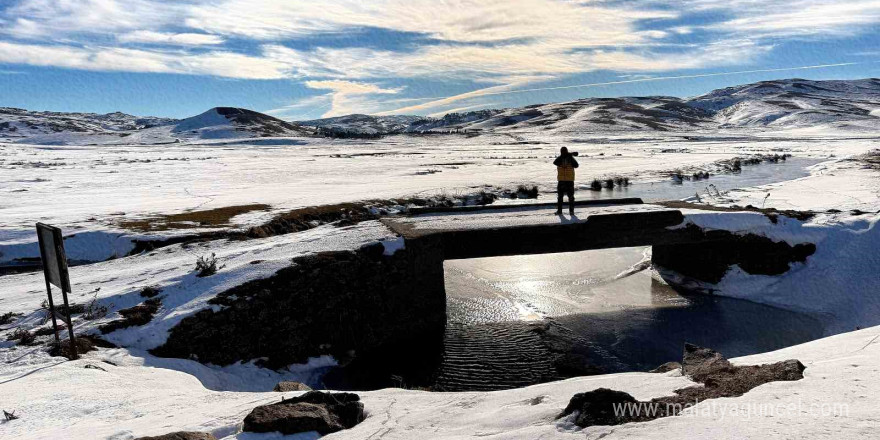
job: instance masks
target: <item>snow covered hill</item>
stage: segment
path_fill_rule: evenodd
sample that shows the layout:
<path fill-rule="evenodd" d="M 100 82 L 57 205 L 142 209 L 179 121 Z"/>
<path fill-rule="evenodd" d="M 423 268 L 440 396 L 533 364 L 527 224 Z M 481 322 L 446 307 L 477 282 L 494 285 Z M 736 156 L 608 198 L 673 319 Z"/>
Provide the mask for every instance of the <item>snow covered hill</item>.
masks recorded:
<path fill-rule="evenodd" d="M 103 115 L 84 113 L 34 112 L 20 109 L 0 108 L 0 140 L 38 144 L 60 145 L 83 144 L 156 144 L 203 140 L 248 138 L 273 136 L 288 137 L 312 136 L 312 131 L 291 123 L 251 110 L 228 107 L 216 107 L 196 116 L 181 120 L 151 117 L 138 117 L 116 112 Z"/>
<path fill-rule="evenodd" d="M 304 125 L 333 128 L 343 132 L 378 134 L 431 131 L 443 132 L 461 130 L 468 131 L 517 132 L 541 130 L 552 133 L 628 131 L 638 130 L 661 131 L 692 131 L 697 130 L 775 128 L 780 129 L 822 126 L 846 129 L 874 129 L 880 126 L 880 79 L 820 81 L 789 79 L 762 82 L 720 89 L 694 98 L 658 97 L 590 98 L 562 103 L 541 104 L 500 110 L 483 110 L 464 113 L 450 113 L 441 118 L 406 116 L 379 117 L 363 115 L 353 115 L 302 122 Z"/>
<path fill-rule="evenodd" d="M 397 133 L 405 131 L 413 124 L 426 118 L 418 116 L 397 115 L 387 116 L 374 116 L 362 114 L 353 114 L 349 115 L 301 122 L 302 125 L 328 129 L 328 130 L 348 133 L 365 134 L 382 134 Z"/>
<path fill-rule="evenodd" d="M 37 140 L 42 139 L 47 143 L 55 143 L 51 140 L 61 141 L 64 137 L 82 138 L 95 137 L 114 138 L 124 136 L 135 131 L 175 123 L 175 119 L 155 117 L 138 117 L 119 112 L 105 114 L 85 113 L 71 113 L 40 111 L 30 111 L 22 109 L 2 107 L 0 111 L 0 139 L 18 140 L 22 139 Z"/>
<path fill-rule="evenodd" d="M 215 107 L 199 115 L 181 120 L 173 124 L 138 131 L 114 143 L 141 144 L 155 144 L 187 141 L 248 138 L 259 137 L 297 137 L 310 136 L 312 132 L 299 126 L 265 114 L 241 108 L 223 107 Z"/>
<path fill-rule="evenodd" d="M 157 144 L 190 141 L 263 137 L 304 137 L 319 134 L 334 136 L 357 135 L 375 136 L 390 134 L 434 132 L 503 133 L 539 133 L 551 135 L 610 132 L 683 132 L 824 129 L 851 131 L 875 130 L 880 128 L 880 79 L 817 81 L 799 79 L 774 80 L 720 89 L 692 98 L 664 97 L 586 98 L 564 103 L 537 104 L 518 108 L 481 110 L 447 114 L 441 118 L 409 115 L 376 116 L 359 114 L 290 123 L 246 108 L 216 107 L 196 116 L 181 120 L 151 117 L 142 118 L 120 113 L 99 114 L 38 112 L 0 107 L 0 140 L 38 144 Z"/>
<path fill-rule="evenodd" d="M 813 126 L 818 124 L 843 126 L 876 128 L 880 106 L 880 79 L 845 80 L 835 81 L 814 81 L 799 79 L 768 81 L 717 90 L 685 101 L 689 106 L 714 112 L 714 120 L 722 127 L 756 127 L 766 126 L 779 128 Z"/>

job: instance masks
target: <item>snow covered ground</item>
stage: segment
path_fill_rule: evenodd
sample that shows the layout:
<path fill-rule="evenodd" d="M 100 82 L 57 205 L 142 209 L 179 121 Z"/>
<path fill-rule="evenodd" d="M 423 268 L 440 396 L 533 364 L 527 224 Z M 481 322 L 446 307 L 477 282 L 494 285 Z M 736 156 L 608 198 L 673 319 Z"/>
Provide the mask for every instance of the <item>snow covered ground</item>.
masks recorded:
<path fill-rule="evenodd" d="M 283 211 L 301 207 L 404 196 L 473 193 L 489 185 L 511 188 L 519 184 L 536 184 L 544 193 L 555 191 L 551 161 L 562 145 L 581 152 L 578 180 L 587 186 L 591 179 L 620 175 L 630 177 L 634 183 L 666 180 L 662 173 L 674 170 L 716 170 L 715 161 L 760 153 L 789 153 L 828 161 L 815 170 L 816 175 L 827 175 L 844 166 L 856 167 L 841 160 L 879 147 L 878 139 L 821 138 L 768 139 L 752 136 L 690 140 L 681 135 L 633 134 L 596 137 L 545 137 L 536 133 L 519 135 L 443 136 L 395 136 L 374 141 L 334 140 L 299 138 L 269 138 L 158 145 L 133 145 L 51 146 L 0 143 L 0 262 L 37 255 L 33 223 L 40 221 L 60 226 L 68 235 L 92 232 L 67 245 L 71 259 L 98 261 L 129 252 L 132 240 L 195 232 L 199 229 L 142 232 L 123 229 L 120 224 L 152 216 L 259 203 L 270 205 L 270 210 L 254 212 L 231 219 L 234 225 L 243 226 L 260 223 Z M 835 206 L 840 199 L 867 211 L 877 196 L 869 171 L 847 170 L 855 177 L 833 181 L 854 187 L 838 188 L 826 182 L 812 183 L 807 195 L 801 187 L 789 191 L 804 198 L 784 205 L 782 201 L 793 197 L 775 189 L 767 206 L 791 207 L 826 199 L 825 206 Z M 761 200 L 733 198 L 741 193 L 725 194 L 730 203 L 761 205 Z"/>
<path fill-rule="evenodd" d="M 872 327 L 769 353 L 734 359 L 735 365 L 758 364 L 798 358 L 807 368 L 801 381 L 767 383 L 740 397 L 704 401 L 680 416 L 611 427 L 596 426 L 580 430 L 566 420 L 554 420 L 573 394 L 603 387 L 626 391 L 641 400 L 663 396 L 694 383 L 675 372 L 665 374 L 631 373 L 584 377 L 497 392 L 436 393 L 411 390 L 391 389 L 360 393 L 368 416 L 364 422 L 350 430 L 327 436 L 334 439 L 409 439 L 427 436 L 432 439 L 641 438 L 649 439 L 688 438 L 740 439 L 745 438 L 872 438 L 880 421 L 876 409 L 880 403 L 877 379 L 880 372 L 880 327 Z M 317 438 L 311 434 L 283 437 L 277 435 L 240 433 L 241 422 L 254 406 L 280 400 L 280 393 L 215 391 L 205 382 L 222 382 L 228 378 L 226 371 L 204 367 L 191 361 L 179 360 L 156 364 L 157 359 L 125 350 L 102 350 L 68 363 L 41 353 L 27 354 L 35 349 L 5 350 L 5 361 L 0 366 L 1 406 L 15 409 L 21 419 L 0 424 L 0 439 L 128 439 L 144 435 L 156 435 L 182 429 L 213 432 L 218 438 L 248 440 Z M 246 370 L 237 377 L 268 384 L 279 377 L 254 377 Z"/>
<path fill-rule="evenodd" d="M 717 170 L 716 161 L 753 154 L 791 154 L 823 160 L 804 178 L 754 188 L 727 189 L 700 198 L 700 202 L 724 207 L 748 205 L 819 212 L 809 220 L 779 219 L 778 224 L 757 213 L 686 210 L 687 221 L 704 227 L 761 234 L 791 243 L 816 242 L 818 252 L 780 277 L 748 275 L 734 267 L 718 285 L 723 294 L 810 314 L 823 320 L 828 338 L 778 351 L 736 360 L 748 364 L 798 358 L 807 366 L 804 381 L 765 384 L 741 397 L 701 403 L 688 414 L 647 423 L 577 430 L 569 422 L 553 420 L 573 394 L 603 386 L 628 391 L 640 400 L 665 395 L 692 382 L 674 374 L 632 373 L 587 377 L 492 393 L 438 393 L 393 389 L 362 393 L 369 417 L 360 426 L 329 438 L 667 438 L 686 435 L 703 438 L 871 438 L 878 423 L 880 352 L 880 255 L 880 172 L 853 158 L 880 147 L 880 139 L 868 131 L 821 131 L 799 123 L 796 130 L 687 133 L 648 131 L 581 134 L 560 129 L 551 136 L 536 128 L 469 136 L 394 136 L 376 140 L 332 140 L 313 138 L 209 139 L 161 145 L 112 144 L 56 146 L 0 142 L 0 262 L 35 255 L 34 221 L 56 224 L 72 235 L 66 250 L 72 259 L 109 261 L 71 268 L 75 304 L 95 300 L 108 307 L 109 317 L 76 323 L 79 331 L 92 331 L 113 318 L 113 312 L 140 303 L 139 289 L 152 285 L 162 289 L 163 307 L 150 324 L 109 333 L 107 339 L 125 348 L 97 350 L 72 363 L 48 356 L 42 347 L 23 347 L 5 339 L 16 326 L 32 329 L 39 325 L 44 288 L 42 274 L 0 275 L 0 311 L 24 314 L 15 324 L 0 327 L 0 409 L 14 411 L 21 419 L 0 423 L 0 439 L 127 439 L 179 430 L 212 431 L 218 438 L 260 440 L 279 437 L 239 433 L 241 420 L 255 406 L 281 398 L 268 390 L 278 381 L 288 379 L 310 382 L 335 361 L 325 357 L 278 372 L 243 363 L 222 368 L 187 360 L 155 358 L 144 351 L 164 342 L 168 329 L 223 290 L 250 280 L 269 276 L 298 255 L 323 250 L 351 249 L 381 241 L 393 253 L 401 241 L 377 221 L 348 227 L 322 226 L 308 231 L 245 241 L 217 240 L 169 247 L 125 258 L 135 238 L 166 236 L 205 229 L 140 232 L 123 228 L 123 222 L 155 215 L 260 203 L 270 207 L 233 218 L 231 228 L 263 223 L 278 212 L 306 206 L 416 195 L 470 193 L 489 185 L 538 184 L 545 202 L 554 188 L 552 160 L 561 145 L 580 152 L 579 181 L 619 175 L 641 182 L 660 182 L 667 171 Z M 213 253 L 224 267 L 214 276 L 198 279 L 193 270 L 196 258 Z M 153 127 L 154 134 L 172 126 Z"/>

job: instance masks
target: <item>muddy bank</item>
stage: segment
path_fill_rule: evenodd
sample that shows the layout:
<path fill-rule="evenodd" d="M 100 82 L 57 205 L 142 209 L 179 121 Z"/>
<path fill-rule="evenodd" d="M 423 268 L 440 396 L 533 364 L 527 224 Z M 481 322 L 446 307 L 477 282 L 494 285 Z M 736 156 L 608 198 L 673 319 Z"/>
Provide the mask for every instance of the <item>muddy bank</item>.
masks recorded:
<path fill-rule="evenodd" d="M 783 241 L 775 241 L 763 236 L 752 234 L 736 234 L 721 230 L 705 230 L 693 225 L 688 225 L 687 230 L 699 239 L 695 242 L 653 246 L 652 262 L 656 265 L 689 278 L 712 284 L 718 283 L 732 266 L 737 265 L 747 273 L 755 275 L 780 275 L 788 271 L 793 263 L 801 263 L 816 252 L 816 245 L 811 243 L 798 244 L 793 246 Z"/>
<path fill-rule="evenodd" d="M 224 292 L 210 302 L 217 308 L 203 310 L 183 320 L 172 329 L 166 344 L 153 350 L 154 354 L 165 357 L 195 358 L 201 362 L 225 365 L 242 360 L 261 359 L 260 363 L 268 367 L 278 367 L 305 362 L 308 357 L 326 354 L 344 358 L 420 338 L 426 334 L 442 334 L 445 316 L 442 266 L 429 261 L 436 254 L 424 249 L 425 243 L 407 243 L 407 248 L 387 257 L 381 244 L 373 245 L 354 251 L 326 252 L 293 259 L 290 267 L 281 270 L 269 278 L 252 281 Z"/>

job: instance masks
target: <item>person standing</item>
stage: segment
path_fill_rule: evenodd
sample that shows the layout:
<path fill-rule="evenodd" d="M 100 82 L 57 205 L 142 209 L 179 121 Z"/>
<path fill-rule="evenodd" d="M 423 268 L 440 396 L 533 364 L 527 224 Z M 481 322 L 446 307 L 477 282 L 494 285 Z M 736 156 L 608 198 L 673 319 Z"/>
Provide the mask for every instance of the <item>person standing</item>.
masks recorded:
<path fill-rule="evenodd" d="M 556 215 L 562 215 L 562 211 L 563 197 L 567 195 L 569 203 L 569 211 L 570 215 L 574 216 L 574 187 L 575 173 L 574 169 L 580 166 L 573 155 L 569 153 L 567 147 L 560 148 L 560 155 L 553 162 L 557 169 L 557 181 L 558 179 L 557 190 L 558 195 Z"/>

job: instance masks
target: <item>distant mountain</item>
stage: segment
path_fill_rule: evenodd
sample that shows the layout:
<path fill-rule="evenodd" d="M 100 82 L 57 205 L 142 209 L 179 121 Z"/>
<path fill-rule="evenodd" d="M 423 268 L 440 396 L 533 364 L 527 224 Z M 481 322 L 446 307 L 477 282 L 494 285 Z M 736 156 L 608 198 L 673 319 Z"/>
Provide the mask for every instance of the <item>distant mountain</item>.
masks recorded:
<path fill-rule="evenodd" d="M 386 134 L 403 132 L 415 122 L 424 119 L 424 117 L 418 116 L 397 115 L 387 116 L 374 116 L 362 114 L 352 114 L 344 116 L 327 118 L 300 122 L 303 126 L 310 126 L 335 131 L 360 134 Z"/>
<path fill-rule="evenodd" d="M 69 134 L 118 136 L 138 130 L 175 123 L 175 119 L 154 117 L 140 117 L 118 112 L 105 114 L 85 113 L 70 113 L 39 111 L 31 111 L 14 108 L 0 108 L 0 138 L 23 138 Z"/>
<path fill-rule="evenodd" d="M 0 110 L 0 139 L 17 140 L 30 143 L 51 144 L 93 143 L 100 144 L 155 144 L 205 140 L 246 138 L 276 136 L 281 137 L 294 137 L 313 136 L 313 131 L 283 120 L 251 110 L 228 107 L 216 107 L 196 116 L 180 120 L 164 118 L 140 118 L 120 113 L 104 115 L 68 113 L 31 112 L 11 108 L 5 113 Z"/>
<path fill-rule="evenodd" d="M 502 133 L 535 132 L 546 134 L 615 133 L 641 131 L 693 132 L 719 130 L 780 130 L 810 128 L 858 131 L 877 131 L 880 127 L 880 79 L 817 81 L 798 79 L 766 81 L 721 89 L 687 99 L 662 96 L 610 98 L 587 98 L 569 102 L 532 105 L 518 108 L 482 110 L 447 114 L 441 118 L 408 115 L 376 116 L 358 114 L 292 123 L 247 109 L 227 107 L 217 107 L 196 116 L 180 120 L 150 117 L 138 117 L 120 113 L 107 114 L 38 112 L 0 107 L 0 141 L 25 142 L 39 144 L 149 144 L 263 137 L 306 137 L 321 136 L 350 137 L 432 132 Z"/>
<path fill-rule="evenodd" d="M 861 126 L 865 123 L 876 123 L 880 113 L 880 79 L 871 78 L 859 80 L 814 81 L 798 79 L 767 81 L 721 89 L 687 100 L 687 105 L 713 112 L 713 121 L 723 127 L 799 127 L 815 125 Z"/>
<path fill-rule="evenodd" d="M 360 133 L 407 133 L 427 131 L 443 132 L 460 130 L 476 132 L 504 132 L 541 130 L 548 133 L 615 132 L 641 130 L 666 131 L 685 131 L 723 129 L 780 129 L 821 126 L 848 129 L 880 129 L 880 79 L 817 81 L 798 79 L 788 79 L 762 82 L 716 90 L 707 94 L 691 98 L 663 97 L 588 98 L 564 103 L 541 104 L 501 110 L 485 110 L 463 113 L 451 113 L 441 118 L 407 116 L 379 117 L 356 115 L 301 122 L 314 127 L 331 126 L 338 130 Z M 387 118 L 396 118 L 393 127 L 386 122 Z M 383 127 L 392 127 L 383 132 Z"/>
<path fill-rule="evenodd" d="M 172 124 L 138 131 L 120 142 L 150 144 L 187 141 L 229 139 L 262 137 L 295 137 L 310 136 L 312 132 L 292 123 L 261 113 L 241 108 L 223 107 L 216 107 L 196 116 L 184 119 Z"/>

